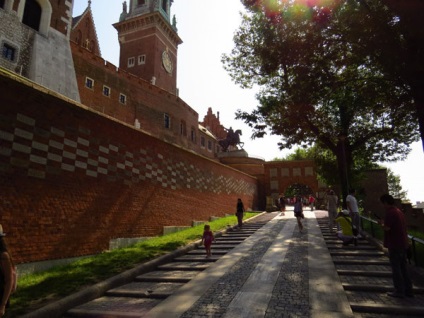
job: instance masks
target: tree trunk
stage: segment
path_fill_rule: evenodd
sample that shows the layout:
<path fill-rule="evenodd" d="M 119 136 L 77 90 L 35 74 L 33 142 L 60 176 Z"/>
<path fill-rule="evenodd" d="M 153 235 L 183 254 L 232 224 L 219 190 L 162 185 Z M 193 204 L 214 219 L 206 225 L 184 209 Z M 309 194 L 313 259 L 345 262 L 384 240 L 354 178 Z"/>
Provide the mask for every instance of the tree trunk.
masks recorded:
<path fill-rule="evenodd" d="M 340 180 L 341 184 L 340 184 L 342 191 L 342 201 L 341 199 L 343 209 L 347 208 L 345 200 L 349 190 L 349 170 L 350 172 L 349 157 L 346 145 L 346 141 L 342 137 L 339 141 L 337 145 L 337 151 L 336 155 Z"/>

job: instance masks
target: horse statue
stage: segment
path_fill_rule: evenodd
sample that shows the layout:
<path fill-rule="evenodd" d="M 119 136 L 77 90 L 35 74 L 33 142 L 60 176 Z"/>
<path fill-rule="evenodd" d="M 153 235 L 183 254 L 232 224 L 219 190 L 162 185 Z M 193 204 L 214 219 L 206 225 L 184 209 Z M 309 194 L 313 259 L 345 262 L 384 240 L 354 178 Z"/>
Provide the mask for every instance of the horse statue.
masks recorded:
<path fill-rule="evenodd" d="M 243 142 L 240 142 L 240 137 L 238 136 L 242 135 L 242 131 L 239 129 L 235 131 L 230 127 L 230 129 L 228 129 L 226 138 L 224 139 L 219 140 L 218 143 L 221 147 L 223 152 L 224 152 L 228 151 L 228 147 L 231 146 L 235 146 L 240 145 L 241 148 L 243 148 L 244 144 Z"/>

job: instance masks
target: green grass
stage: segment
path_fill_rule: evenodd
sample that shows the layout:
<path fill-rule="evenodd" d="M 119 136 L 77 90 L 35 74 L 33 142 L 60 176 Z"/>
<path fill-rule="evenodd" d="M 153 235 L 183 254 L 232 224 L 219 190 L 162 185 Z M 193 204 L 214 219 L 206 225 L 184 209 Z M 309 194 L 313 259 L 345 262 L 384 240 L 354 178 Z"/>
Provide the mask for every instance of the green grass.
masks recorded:
<path fill-rule="evenodd" d="M 139 264 L 150 260 L 154 258 L 172 251 L 180 247 L 200 239 L 203 232 L 203 225 L 199 225 L 182 231 L 153 238 L 140 242 L 130 247 L 105 252 L 95 256 L 82 259 L 67 265 L 55 267 L 43 272 L 25 275 L 19 278 L 18 283 L 18 290 L 11 296 L 11 306 L 8 311 L 7 317 L 15 317 L 30 312 L 51 302 L 57 300 L 124 271 L 130 269 Z M 232 225 L 236 224 L 236 219 L 233 215 L 209 222 L 212 231 L 218 231 L 226 228 L 228 224 Z M 245 213 L 245 220 L 257 215 L 259 213 L 253 212 Z"/>

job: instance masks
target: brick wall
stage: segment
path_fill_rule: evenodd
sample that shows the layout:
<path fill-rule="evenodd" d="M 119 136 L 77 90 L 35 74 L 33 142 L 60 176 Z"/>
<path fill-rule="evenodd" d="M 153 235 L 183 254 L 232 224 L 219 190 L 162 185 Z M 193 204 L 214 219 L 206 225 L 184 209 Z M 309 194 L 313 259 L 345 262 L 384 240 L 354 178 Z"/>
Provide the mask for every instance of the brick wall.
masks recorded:
<path fill-rule="evenodd" d="M 169 143 L 160 140 L 81 105 L 60 98 L 52 92 L 0 71 L 1 100 L 0 107 L 0 191 L 2 198 L 0 205 L 0 222 L 8 234 L 7 240 L 17 263 L 73 257 L 98 253 L 108 248 L 110 239 L 122 237 L 141 237 L 161 234 L 163 226 L 189 226 L 193 220 L 207 220 L 211 216 L 222 216 L 235 210 L 236 198 L 241 197 L 247 207 L 255 206 L 257 199 L 257 179 Z"/>

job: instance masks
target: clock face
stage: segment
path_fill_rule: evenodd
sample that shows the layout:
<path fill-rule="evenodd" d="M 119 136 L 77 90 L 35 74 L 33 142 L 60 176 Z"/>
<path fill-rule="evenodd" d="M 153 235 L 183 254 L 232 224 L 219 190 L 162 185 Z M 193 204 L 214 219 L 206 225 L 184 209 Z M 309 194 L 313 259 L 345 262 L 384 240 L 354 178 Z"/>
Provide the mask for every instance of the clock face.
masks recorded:
<path fill-rule="evenodd" d="M 162 62 L 165 69 L 167 73 L 172 73 L 173 68 L 173 64 L 169 54 L 167 50 L 162 53 Z"/>

